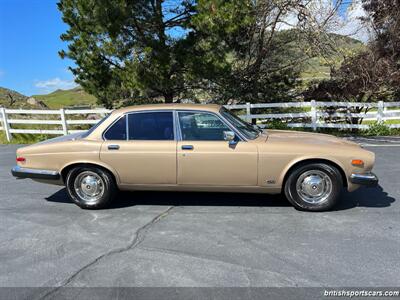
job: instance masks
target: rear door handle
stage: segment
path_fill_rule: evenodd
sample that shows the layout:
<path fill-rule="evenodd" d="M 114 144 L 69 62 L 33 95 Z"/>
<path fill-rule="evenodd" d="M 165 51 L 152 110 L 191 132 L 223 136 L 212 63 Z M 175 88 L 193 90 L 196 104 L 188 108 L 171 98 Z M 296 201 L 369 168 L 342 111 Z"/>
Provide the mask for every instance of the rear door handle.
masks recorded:
<path fill-rule="evenodd" d="M 194 149 L 193 145 L 182 145 L 181 148 L 183 150 L 193 150 Z"/>
<path fill-rule="evenodd" d="M 119 150 L 120 146 L 118 145 L 108 145 L 108 149 L 111 150 Z"/>

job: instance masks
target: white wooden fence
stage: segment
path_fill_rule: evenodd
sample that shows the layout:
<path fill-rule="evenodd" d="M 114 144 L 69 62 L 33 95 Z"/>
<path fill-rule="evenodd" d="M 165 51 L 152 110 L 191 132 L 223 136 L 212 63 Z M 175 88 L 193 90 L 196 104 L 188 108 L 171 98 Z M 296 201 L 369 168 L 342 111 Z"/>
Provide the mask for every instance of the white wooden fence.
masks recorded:
<path fill-rule="evenodd" d="M 400 107 L 400 102 L 385 102 L 381 101 L 376 103 L 338 102 L 323 102 L 311 101 L 309 102 L 269 103 L 257 104 L 251 104 L 227 105 L 226 108 L 233 110 L 240 110 L 246 113 L 240 116 L 250 122 L 254 119 L 260 121 L 274 119 L 279 119 L 285 121 L 288 127 L 296 127 L 311 128 L 315 130 L 318 128 L 328 128 L 349 129 L 353 128 L 364 129 L 368 129 L 370 125 L 364 124 L 347 124 L 342 121 L 332 120 L 332 118 L 342 118 L 349 117 L 382 122 L 389 120 L 399 120 L 399 124 L 390 124 L 389 127 L 394 128 L 400 128 L 400 109 L 395 109 Z M 1 125 L 0 130 L 4 130 L 8 141 L 12 140 L 12 134 L 20 133 L 29 134 L 44 134 L 65 135 L 71 133 L 82 131 L 78 130 L 69 129 L 70 125 L 77 125 L 96 124 L 100 118 L 111 111 L 106 109 L 90 109 L 76 110 L 72 109 L 48 110 L 36 110 L 10 109 L 0 108 L 0 117 Z M 255 114 L 251 111 L 255 109 L 275 109 L 278 108 L 303 108 L 304 112 L 282 113 L 271 113 Z M 364 113 L 339 112 L 329 113 L 325 112 L 327 107 L 341 108 L 368 107 L 371 111 Z M 25 128 L 23 129 L 13 128 L 13 124 L 51 125 L 55 126 L 59 129 L 51 129 Z M 40 119 L 37 115 L 53 115 L 54 119 Z M 88 120 L 87 115 L 99 115 L 99 119 Z M 301 120 L 301 122 L 294 122 L 293 119 Z M 76 119 L 79 115 L 84 117 Z M 68 118 L 73 115 L 74 119 Z"/>

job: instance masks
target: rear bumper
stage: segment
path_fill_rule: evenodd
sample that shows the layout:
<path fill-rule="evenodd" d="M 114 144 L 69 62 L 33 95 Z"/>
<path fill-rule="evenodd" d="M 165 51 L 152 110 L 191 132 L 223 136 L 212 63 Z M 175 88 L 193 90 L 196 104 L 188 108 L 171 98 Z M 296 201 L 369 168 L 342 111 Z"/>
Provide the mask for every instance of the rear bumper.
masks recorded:
<path fill-rule="evenodd" d="M 378 183 L 378 178 L 374 173 L 370 172 L 369 173 L 359 174 L 355 173 L 351 174 L 350 178 L 350 182 L 354 184 L 372 186 L 376 186 Z"/>
<path fill-rule="evenodd" d="M 35 169 L 25 168 L 18 166 L 16 166 L 11 169 L 11 172 L 14 177 L 21 178 L 43 179 L 48 180 L 56 180 L 60 179 L 60 175 L 59 172 L 55 171 L 39 169 Z"/>

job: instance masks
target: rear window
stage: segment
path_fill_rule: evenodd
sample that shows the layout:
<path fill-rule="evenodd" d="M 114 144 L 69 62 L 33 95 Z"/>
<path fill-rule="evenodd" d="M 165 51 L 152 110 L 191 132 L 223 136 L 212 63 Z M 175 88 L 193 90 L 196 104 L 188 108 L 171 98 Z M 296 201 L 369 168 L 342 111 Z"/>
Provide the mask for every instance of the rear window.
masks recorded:
<path fill-rule="evenodd" d="M 94 130 L 98 127 L 106 120 L 107 120 L 110 115 L 108 115 L 102 119 L 88 130 L 87 131 L 83 133 L 81 137 L 84 138 L 88 137 Z"/>
<path fill-rule="evenodd" d="M 174 140 L 173 116 L 172 112 L 147 112 L 145 113 L 137 113 L 129 114 L 128 120 L 128 124 L 129 140 Z"/>
<path fill-rule="evenodd" d="M 108 129 L 104 135 L 104 138 L 107 140 L 125 140 L 127 139 L 126 126 L 126 116 L 123 116 L 117 121 Z"/>

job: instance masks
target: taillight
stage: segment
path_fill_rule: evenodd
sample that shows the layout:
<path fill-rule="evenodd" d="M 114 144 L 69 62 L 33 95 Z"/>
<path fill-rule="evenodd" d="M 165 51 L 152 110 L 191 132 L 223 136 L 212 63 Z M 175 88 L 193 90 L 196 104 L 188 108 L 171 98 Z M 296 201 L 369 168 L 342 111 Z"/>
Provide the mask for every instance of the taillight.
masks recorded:
<path fill-rule="evenodd" d="M 24 162 L 27 160 L 23 157 L 17 157 L 16 160 L 18 162 Z"/>

